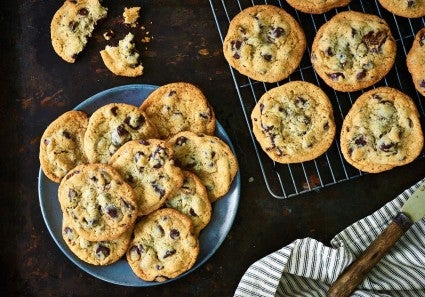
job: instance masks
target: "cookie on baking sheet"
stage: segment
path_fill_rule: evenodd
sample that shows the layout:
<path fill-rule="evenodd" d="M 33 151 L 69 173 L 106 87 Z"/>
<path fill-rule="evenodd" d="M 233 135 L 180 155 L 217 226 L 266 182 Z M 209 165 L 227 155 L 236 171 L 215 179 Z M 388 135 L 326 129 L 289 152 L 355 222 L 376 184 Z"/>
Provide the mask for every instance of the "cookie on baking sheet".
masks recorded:
<path fill-rule="evenodd" d="M 213 202 L 225 195 L 229 190 L 233 180 L 237 172 L 238 168 L 237 160 L 229 146 L 222 140 L 218 137 L 189 131 L 185 131 L 177 134 L 168 140 L 175 153 L 176 163 L 184 169 L 193 172 L 200 178 L 207 190 L 210 202 Z"/>
<path fill-rule="evenodd" d="M 110 103 L 99 108 L 90 116 L 88 126 L 84 138 L 84 150 L 90 163 L 106 163 L 109 159 L 116 151 L 120 147 L 129 140 L 140 139 L 148 139 L 156 136 L 156 130 L 146 117 L 144 113 L 137 107 L 126 103 Z"/>
<path fill-rule="evenodd" d="M 131 238 L 133 228 L 130 228 L 116 239 L 107 241 L 89 241 L 80 236 L 77 230 L 72 225 L 67 215 L 63 215 L 62 232 L 62 236 L 65 242 L 70 249 L 78 258 L 87 263 L 95 265 L 106 265 L 114 263 L 123 257 L 128 249 Z"/>
<path fill-rule="evenodd" d="M 242 74 L 259 81 L 266 82 L 277 82 L 286 78 L 298 67 L 305 51 L 306 45 L 306 39 L 303 30 L 296 20 L 284 10 L 278 7 L 271 5 L 257 5 L 245 9 L 239 13 L 231 20 L 228 31 L 223 43 L 223 50 L 224 56 L 230 65 Z"/>
<path fill-rule="evenodd" d="M 186 130 L 208 134 L 214 134 L 215 128 L 215 117 L 214 112 L 201 90 L 192 84 L 184 82 L 177 82 L 164 85 L 160 87 L 151 93 L 142 104 L 140 108 L 144 111 L 149 119 L 156 128 L 161 138 L 166 139 L 182 131 Z"/>
<path fill-rule="evenodd" d="M 412 77 L 413 82 L 418 92 L 425 96 L 425 27 L 418 31 L 413 42 L 412 46 L 407 55 L 406 61 L 408 69 Z"/>
<path fill-rule="evenodd" d="M 305 0 L 301 1 L 297 0 L 286 0 L 287 3 L 294 8 L 301 11 L 305 13 L 317 14 L 321 14 L 329 11 L 332 9 L 345 6 L 349 4 L 352 0 Z"/>
<path fill-rule="evenodd" d="M 408 18 L 417 18 L 425 16 L 425 0 L 403 0 L 405 1 L 397 0 L 378 0 L 381 5 L 387 10 L 396 15 Z"/>
<path fill-rule="evenodd" d="M 148 139 L 139 141 L 135 140 L 125 143 L 111 158 L 108 163 L 118 171 L 124 179 L 134 190 L 139 211 L 138 215 L 146 215 L 157 209 L 163 205 L 168 197 L 174 193 L 174 191 L 181 187 L 183 180 L 183 174 L 180 168 L 174 165 L 174 157 L 172 148 L 164 141 L 156 139 Z"/>
<path fill-rule="evenodd" d="M 419 114 L 415 105 L 411 98 L 405 94 L 395 89 L 388 87 L 380 87 L 369 91 L 362 94 L 355 102 L 345 118 L 342 127 L 340 140 L 342 153 L 347 162 L 358 169 L 366 172 L 377 173 L 412 162 L 420 153 L 423 147 L 423 134 L 419 118 Z"/>
<path fill-rule="evenodd" d="M 132 33 L 128 33 L 125 37 L 118 42 L 118 46 L 113 46 L 107 45 L 104 50 L 100 51 L 101 56 L 103 61 L 105 65 L 110 71 L 116 75 L 130 77 L 136 77 L 142 75 L 144 69 L 140 60 L 140 55 L 136 48 L 134 41 L 134 36 Z"/>
<path fill-rule="evenodd" d="M 88 115 L 81 111 L 72 111 L 66 112 L 60 116 L 49 125 L 44 132 L 41 138 L 40 145 L 39 158 L 42 170 L 47 177 L 58 184 L 66 174 L 68 172 L 76 166 L 82 164 L 87 163 L 87 159 L 84 153 L 83 144 L 84 135 L 88 124 Z"/>
<path fill-rule="evenodd" d="M 314 69 L 318 74 L 329 86 L 338 91 L 349 92 L 359 90 L 370 86 L 381 80 L 390 70 L 395 62 L 396 52 L 396 44 L 389 27 L 385 21 L 377 16 L 353 11 L 344 11 L 336 15 L 323 25 L 319 29 L 314 39 L 312 47 L 311 59 Z"/>
<path fill-rule="evenodd" d="M 106 164 L 87 164 L 78 166 L 69 172 L 62 180 L 59 186 L 58 193 L 59 200 L 62 211 L 70 219 L 70 223 L 77 231 L 80 236 L 89 241 L 103 241 L 116 239 L 127 230 L 131 228 L 137 217 L 137 205 L 135 195 L 131 187 L 124 181 L 120 175 L 113 167 Z"/>
<path fill-rule="evenodd" d="M 254 135 L 264 151 L 273 160 L 280 163 L 293 163 L 302 162 L 314 159 L 326 152 L 333 142 L 336 131 L 333 114 L 333 109 L 330 101 L 326 94 L 318 87 L 314 84 L 302 81 L 293 81 L 271 89 L 264 94 L 257 103 L 252 112 L 251 117 Z"/>
<path fill-rule="evenodd" d="M 51 22 L 51 42 L 56 53 L 64 60 L 70 63 L 74 63 L 76 58 L 81 51 L 83 51 L 98 21 L 106 17 L 107 15 L 107 8 L 103 7 L 98 0 L 66 0 L 62 6 L 55 13 Z"/>
<path fill-rule="evenodd" d="M 141 218 L 134 228 L 134 238 L 131 243 L 126 255 L 129 265 L 137 276 L 146 281 L 164 281 L 168 279 L 177 277 L 191 268 L 196 261 L 200 250 L 198 239 L 192 233 L 192 222 L 188 217 L 176 210 L 168 208 L 163 208 Z"/>
<path fill-rule="evenodd" d="M 188 171 L 183 171 L 184 179 L 182 185 L 172 197 L 168 198 L 165 204 L 167 207 L 175 209 L 186 215 L 192 220 L 194 228 L 194 234 L 198 236 L 200 232 L 210 222 L 212 211 L 211 203 L 209 200 L 207 191 L 201 180 L 194 174 Z"/>

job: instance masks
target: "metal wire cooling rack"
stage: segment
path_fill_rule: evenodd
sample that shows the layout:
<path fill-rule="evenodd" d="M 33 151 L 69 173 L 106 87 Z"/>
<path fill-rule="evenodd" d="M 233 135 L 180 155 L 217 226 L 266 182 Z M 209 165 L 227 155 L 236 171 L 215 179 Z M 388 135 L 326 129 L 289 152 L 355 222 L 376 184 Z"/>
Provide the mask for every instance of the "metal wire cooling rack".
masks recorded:
<path fill-rule="evenodd" d="M 264 93 L 270 89 L 279 85 L 259 82 L 242 75 L 229 66 L 245 119 L 266 185 L 271 195 L 276 198 L 285 198 L 316 190 L 366 174 L 354 168 L 345 161 L 340 150 L 338 137 L 343 120 L 352 104 L 362 91 L 347 93 L 337 92 L 330 88 L 319 79 L 310 62 L 310 47 L 318 28 L 337 13 L 346 10 L 353 10 L 377 15 L 386 20 L 389 25 L 397 43 L 397 58 L 394 66 L 387 76 L 374 86 L 388 86 L 396 88 L 412 97 L 416 104 L 421 115 L 422 126 L 424 127 L 425 113 L 424 109 L 425 101 L 415 89 L 412 82 L 405 63 L 406 55 L 412 44 L 415 34 L 420 28 L 425 27 L 425 18 L 409 19 L 396 16 L 385 10 L 377 1 L 353 0 L 348 6 L 330 11 L 319 15 L 306 14 L 292 8 L 283 0 L 268 1 L 242 0 L 209 0 L 210 4 L 220 37 L 222 42 L 226 34 L 230 20 L 238 13 L 249 6 L 261 4 L 269 4 L 281 7 L 297 19 L 304 30 L 307 41 L 307 49 L 298 69 L 287 79 L 281 83 L 293 80 L 303 80 L 311 82 L 322 88 L 328 95 L 334 107 L 334 114 L 337 127 L 337 136 L 331 147 L 325 154 L 314 160 L 297 164 L 280 164 L 272 161 L 261 149 L 253 136 L 250 115 L 256 103 Z M 425 149 L 421 154 L 420 158 L 425 157 Z"/>

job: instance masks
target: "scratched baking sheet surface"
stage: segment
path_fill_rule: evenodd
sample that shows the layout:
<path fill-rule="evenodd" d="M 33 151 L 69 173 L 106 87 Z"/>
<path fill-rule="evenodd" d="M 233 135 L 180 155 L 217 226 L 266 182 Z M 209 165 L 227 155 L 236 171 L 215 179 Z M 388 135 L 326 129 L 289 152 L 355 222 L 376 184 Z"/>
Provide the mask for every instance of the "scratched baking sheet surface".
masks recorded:
<path fill-rule="evenodd" d="M 362 91 L 348 93 L 336 92 L 325 84 L 316 74 L 309 59 L 311 45 L 317 30 L 337 13 L 346 10 L 353 10 L 377 15 L 386 20 L 389 25 L 397 43 L 397 57 L 394 67 L 381 82 L 377 83 L 374 87 L 385 86 L 396 88 L 409 95 L 415 102 L 421 116 L 421 123 L 424 130 L 425 106 L 425 99 L 415 90 L 405 63 L 406 55 L 412 44 L 415 34 L 420 28 L 425 27 L 425 18 L 408 19 L 396 16 L 386 10 L 376 1 L 367 1 L 353 0 L 348 6 L 330 11 L 319 15 L 306 14 L 294 9 L 284 1 L 220 0 L 210 0 L 211 10 L 222 42 L 226 34 L 230 20 L 243 9 L 253 5 L 268 4 L 281 7 L 297 19 L 304 30 L 307 41 L 307 50 L 298 68 L 289 78 L 274 84 L 258 82 L 240 74 L 229 66 L 243 113 L 266 185 L 271 195 L 276 198 L 285 198 L 329 186 L 361 176 L 365 174 L 349 165 L 343 158 L 339 145 L 339 132 L 344 118 L 352 104 Z M 315 160 L 297 164 L 281 164 L 274 162 L 263 152 L 253 136 L 250 115 L 255 104 L 266 91 L 291 80 L 302 80 L 314 83 L 322 88 L 328 95 L 334 107 L 334 114 L 337 127 L 337 133 L 335 141 L 327 152 Z M 425 157 L 425 150 L 423 150 L 419 158 Z"/>

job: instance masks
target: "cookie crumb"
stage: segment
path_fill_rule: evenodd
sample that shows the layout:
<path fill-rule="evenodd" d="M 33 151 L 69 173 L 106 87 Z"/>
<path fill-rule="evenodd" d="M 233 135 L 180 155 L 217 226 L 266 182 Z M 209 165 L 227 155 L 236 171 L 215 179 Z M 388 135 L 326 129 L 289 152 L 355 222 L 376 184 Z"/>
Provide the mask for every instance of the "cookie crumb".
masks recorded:
<path fill-rule="evenodd" d="M 128 8 L 126 7 L 125 6 L 123 15 L 124 19 L 124 24 L 127 24 L 131 26 L 129 27 L 136 27 L 138 23 L 137 22 L 139 18 L 139 14 L 141 7 L 132 7 Z"/>

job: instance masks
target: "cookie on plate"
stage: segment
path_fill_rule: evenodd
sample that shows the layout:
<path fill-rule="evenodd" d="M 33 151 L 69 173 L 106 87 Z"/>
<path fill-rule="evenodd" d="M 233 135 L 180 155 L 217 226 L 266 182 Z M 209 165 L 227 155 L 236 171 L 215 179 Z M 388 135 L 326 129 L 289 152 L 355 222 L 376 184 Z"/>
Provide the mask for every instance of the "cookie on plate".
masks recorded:
<path fill-rule="evenodd" d="M 231 20 L 228 31 L 223 43 L 223 50 L 224 56 L 230 65 L 242 74 L 259 81 L 266 82 L 277 82 L 286 78 L 298 67 L 305 51 L 306 45 L 306 40 L 303 30 L 296 20 L 284 10 L 278 7 L 271 5 L 257 5 L 245 9 L 239 13 Z"/>
<path fill-rule="evenodd" d="M 134 41 L 134 36 L 132 33 L 128 33 L 125 37 L 118 42 L 118 46 L 113 46 L 107 45 L 104 50 L 100 51 L 101 56 L 103 61 L 105 65 L 110 71 L 116 75 L 130 77 L 136 77 L 142 75 L 144 68 L 140 60 L 140 55 L 136 48 Z"/>
<path fill-rule="evenodd" d="M 70 63 L 74 63 L 79 53 L 83 51 L 96 26 L 97 22 L 107 16 L 107 8 L 103 7 L 98 0 L 66 0 L 62 6 L 55 13 L 51 22 L 51 42 L 56 53 L 64 60 Z"/>
<path fill-rule="evenodd" d="M 194 264 L 199 254 L 199 243 L 197 238 L 192 233 L 192 222 L 188 217 L 176 210 L 168 208 L 164 208 L 156 211 L 147 216 L 141 218 L 134 228 L 134 237 L 126 254 L 129 265 L 137 276 L 146 281 L 164 281 L 171 278 L 174 278 L 189 270 Z"/>
<path fill-rule="evenodd" d="M 305 13 L 317 14 L 321 14 L 329 11 L 332 9 L 345 6 L 349 4 L 352 0 L 305 0 L 301 1 L 297 0 L 286 0 L 289 5 L 296 9 L 301 11 Z"/>
<path fill-rule="evenodd" d="M 418 92 L 425 96 L 425 28 L 421 28 L 416 35 L 414 40 L 412 46 L 407 55 L 407 59 L 406 60 L 408 69 L 412 77 L 414 85 Z"/>
<path fill-rule="evenodd" d="M 84 135 L 88 124 L 88 115 L 81 111 L 73 111 L 66 112 L 60 116 L 49 125 L 44 132 L 41 138 L 40 145 L 39 158 L 42 170 L 47 177 L 54 182 L 59 183 L 66 173 L 78 165 L 87 163 L 87 159 L 84 153 L 83 144 Z"/>
<path fill-rule="evenodd" d="M 184 82 L 177 82 L 164 85 L 160 87 L 151 93 L 142 104 L 140 108 L 144 111 L 149 119 L 157 130 L 161 139 L 166 139 L 182 131 L 190 131 L 208 134 L 214 134 L 215 128 L 215 117 L 214 112 L 201 90 L 192 84 Z"/>
<path fill-rule="evenodd" d="M 342 153 L 347 162 L 358 169 L 367 172 L 376 173 L 391 169 L 396 166 L 404 165 L 413 161 L 420 153 L 423 147 L 423 134 L 419 118 L 419 114 L 415 105 L 411 98 L 405 94 L 395 89 L 388 87 L 380 87 L 369 91 L 362 94 L 355 102 L 345 118 L 342 127 L 340 140 Z"/>
<path fill-rule="evenodd" d="M 174 165 L 174 157 L 172 148 L 164 141 L 156 139 L 148 139 L 139 141 L 135 140 L 127 142 L 113 155 L 109 161 L 110 165 L 117 169 L 126 182 L 132 187 L 136 195 L 136 199 L 139 211 L 138 216 L 146 215 L 157 209 L 163 205 L 168 197 L 174 193 L 176 189 L 180 188 L 183 182 L 183 174 L 180 168 Z"/>
<path fill-rule="evenodd" d="M 381 5 L 387 10 L 396 15 L 408 18 L 417 18 L 425 16 L 425 0 L 407 0 L 403 1 L 397 0 L 378 0 Z"/>
<path fill-rule="evenodd" d="M 192 220 L 194 228 L 194 234 L 198 236 L 200 232 L 210 222 L 212 211 L 211 203 L 209 200 L 207 191 L 201 180 L 194 174 L 188 171 L 183 171 L 184 177 L 183 184 L 172 197 L 168 198 L 165 204 L 167 207 L 175 209 L 186 215 Z"/>
<path fill-rule="evenodd" d="M 88 126 L 84 138 L 84 150 L 90 163 L 107 163 L 110 158 L 116 151 L 120 147 L 129 140 L 154 138 L 156 135 L 156 130 L 146 117 L 144 113 L 137 107 L 126 103 L 110 103 L 99 108 L 90 116 Z"/>
<path fill-rule="evenodd" d="M 370 86 L 381 80 L 390 70 L 395 62 L 396 52 L 396 44 L 388 25 L 384 20 L 377 16 L 353 11 L 344 11 L 336 15 L 331 19 L 320 27 L 314 39 L 312 47 L 311 59 L 314 69 L 318 74 L 329 86 L 338 91 L 349 92 L 359 90 Z"/>
<path fill-rule="evenodd" d="M 62 232 L 62 236 L 65 242 L 70 249 L 78 258 L 87 263 L 95 265 L 106 265 L 114 263 L 123 257 L 126 253 L 130 242 L 133 228 L 130 228 L 116 239 L 107 241 L 89 241 L 80 236 L 77 230 L 72 225 L 67 215 L 63 215 Z"/>
<path fill-rule="evenodd" d="M 222 140 L 218 137 L 189 131 L 185 131 L 177 134 L 168 140 L 168 142 L 174 150 L 176 160 L 176 164 L 184 169 L 195 173 L 201 180 L 207 190 L 210 202 L 213 202 L 225 195 L 229 190 L 233 180 L 237 172 L 238 168 L 237 160 L 229 146 Z"/>
<path fill-rule="evenodd" d="M 86 164 L 77 166 L 66 175 L 62 180 L 59 186 L 58 193 L 59 200 L 62 211 L 70 220 L 70 224 L 75 228 L 80 236 L 89 241 L 103 241 L 116 239 L 133 225 L 137 217 L 137 205 L 135 195 L 131 187 L 124 181 L 120 175 L 113 167 L 106 164 Z"/>
<path fill-rule="evenodd" d="M 302 81 L 293 81 L 271 89 L 264 94 L 257 103 L 252 112 L 251 117 L 254 135 L 264 151 L 273 160 L 280 163 L 293 163 L 302 162 L 314 159 L 326 152 L 333 142 L 336 130 L 334 121 L 332 105 L 328 97 L 320 88 L 313 84 Z"/>

